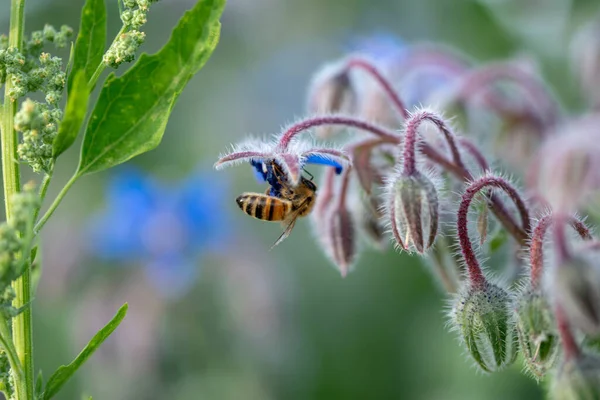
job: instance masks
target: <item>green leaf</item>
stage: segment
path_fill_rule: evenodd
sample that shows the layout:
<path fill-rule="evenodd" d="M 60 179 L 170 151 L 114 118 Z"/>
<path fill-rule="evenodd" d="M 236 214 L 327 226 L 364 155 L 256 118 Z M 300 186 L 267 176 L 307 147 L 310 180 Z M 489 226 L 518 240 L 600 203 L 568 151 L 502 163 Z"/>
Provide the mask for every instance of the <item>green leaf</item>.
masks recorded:
<path fill-rule="evenodd" d="M 82 10 L 81 22 L 76 42 L 72 68 L 68 78 L 68 89 L 70 94 L 72 88 L 73 82 L 78 72 L 82 69 L 88 82 L 96 69 L 101 63 L 106 44 L 106 9 L 104 0 L 87 0 Z"/>
<path fill-rule="evenodd" d="M 126 302 L 118 311 L 111 321 L 99 331 L 96 334 L 77 357 L 68 365 L 60 366 L 48 380 L 43 396 L 43 400 L 51 399 L 62 387 L 67 381 L 97 349 L 112 333 L 119 325 L 126 315 L 129 306 Z"/>
<path fill-rule="evenodd" d="M 56 158 L 71 146 L 74 142 L 84 122 L 87 110 L 90 93 L 88 86 L 88 78 L 84 70 L 79 70 L 75 76 L 71 89 L 68 95 L 67 103 L 64 117 L 60 125 L 58 133 L 53 142 L 53 157 Z"/>
<path fill-rule="evenodd" d="M 491 239 L 490 238 L 489 245 L 489 254 L 492 254 L 499 250 L 507 241 L 509 237 L 508 233 L 503 229 L 499 227 L 496 231 Z"/>
<path fill-rule="evenodd" d="M 42 371 L 40 370 L 35 381 L 35 398 L 37 399 L 41 398 L 42 393 L 43 389 L 43 378 Z"/>
<path fill-rule="evenodd" d="M 86 129 L 77 176 L 106 169 L 124 162 L 135 156 L 155 148 L 161 141 L 173 105 L 186 84 L 207 61 L 217 44 L 220 30 L 219 18 L 224 7 L 225 0 L 200 0 L 195 7 L 184 14 L 166 45 L 157 53 L 153 55 L 143 54 L 135 65 L 118 79 L 113 73 L 109 76 L 103 87 Z"/>

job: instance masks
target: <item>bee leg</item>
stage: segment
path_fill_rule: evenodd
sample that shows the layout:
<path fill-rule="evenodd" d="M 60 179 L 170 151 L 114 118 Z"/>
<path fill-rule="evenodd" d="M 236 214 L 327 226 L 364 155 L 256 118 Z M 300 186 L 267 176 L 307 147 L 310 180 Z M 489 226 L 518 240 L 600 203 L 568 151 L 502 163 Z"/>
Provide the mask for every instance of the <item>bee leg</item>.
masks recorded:
<path fill-rule="evenodd" d="M 279 244 L 288 237 L 294 227 L 294 226 L 296 222 L 296 218 L 293 218 L 284 231 L 273 245 L 270 250 L 271 250 L 276 246 Z"/>

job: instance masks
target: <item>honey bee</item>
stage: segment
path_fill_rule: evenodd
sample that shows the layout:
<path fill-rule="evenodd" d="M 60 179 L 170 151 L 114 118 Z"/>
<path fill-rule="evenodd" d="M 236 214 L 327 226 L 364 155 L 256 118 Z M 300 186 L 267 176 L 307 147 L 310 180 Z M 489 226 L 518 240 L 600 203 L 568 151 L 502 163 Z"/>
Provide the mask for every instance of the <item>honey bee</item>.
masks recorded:
<path fill-rule="evenodd" d="M 237 197 L 236 202 L 243 212 L 255 218 L 266 221 L 281 222 L 286 227 L 284 231 L 272 247 L 274 247 L 280 243 L 289 236 L 296 222 L 297 218 L 306 216 L 312 211 L 316 198 L 316 193 L 317 187 L 312 181 L 301 176 L 300 181 L 297 186 L 292 186 L 279 165 L 276 162 L 272 161 L 264 166 L 269 176 L 268 180 L 271 185 L 264 194 L 260 193 L 244 193 Z"/>

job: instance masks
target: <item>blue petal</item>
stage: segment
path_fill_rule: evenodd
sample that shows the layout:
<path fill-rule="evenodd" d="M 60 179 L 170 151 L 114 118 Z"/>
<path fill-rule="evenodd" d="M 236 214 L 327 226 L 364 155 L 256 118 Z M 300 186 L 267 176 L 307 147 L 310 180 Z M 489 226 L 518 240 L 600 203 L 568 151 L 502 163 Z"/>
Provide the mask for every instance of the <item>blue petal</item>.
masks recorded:
<path fill-rule="evenodd" d="M 263 169 L 263 163 L 260 161 L 251 160 L 250 162 L 253 167 L 253 171 L 257 180 L 261 183 L 264 183 L 267 179 L 267 175 L 265 171 Z"/>
<path fill-rule="evenodd" d="M 379 60 L 387 60 L 405 57 L 408 47 L 404 41 L 398 37 L 390 33 L 380 32 L 380 33 L 368 36 L 356 37 L 350 40 L 349 46 L 349 50 Z"/>
<path fill-rule="evenodd" d="M 338 162 L 326 156 L 319 154 L 312 154 L 305 158 L 305 164 L 315 164 L 331 166 L 335 168 L 336 174 L 340 174 L 343 170 L 343 166 Z"/>

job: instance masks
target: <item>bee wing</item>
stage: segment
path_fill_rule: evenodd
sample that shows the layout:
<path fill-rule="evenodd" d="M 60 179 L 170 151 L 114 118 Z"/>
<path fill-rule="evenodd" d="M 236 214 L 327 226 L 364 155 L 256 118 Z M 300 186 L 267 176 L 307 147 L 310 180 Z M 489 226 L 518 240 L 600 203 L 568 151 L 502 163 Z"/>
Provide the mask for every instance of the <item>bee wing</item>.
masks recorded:
<path fill-rule="evenodd" d="M 280 243 L 287 238 L 293 229 L 297 220 L 299 213 L 295 212 L 289 223 L 284 231 L 273 245 L 271 248 L 271 250 Z"/>
<path fill-rule="evenodd" d="M 280 243 L 287 238 L 293 229 L 295 225 L 296 221 L 303 209 L 303 206 L 310 200 L 306 198 L 300 205 L 290 216 L 287 220 L 290 221 L 289 222 L 286 228 L 271 248 L 271 250 Z"/>

